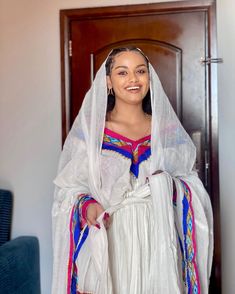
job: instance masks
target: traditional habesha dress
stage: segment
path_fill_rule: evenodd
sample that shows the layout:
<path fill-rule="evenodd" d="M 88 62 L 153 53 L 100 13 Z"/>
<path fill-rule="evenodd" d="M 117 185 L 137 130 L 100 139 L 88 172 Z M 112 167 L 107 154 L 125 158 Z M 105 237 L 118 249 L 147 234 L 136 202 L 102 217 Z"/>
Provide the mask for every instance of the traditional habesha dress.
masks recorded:
<path fill-rule="evenodd" d="M 154 69 L 149 64 L 152 113 L 151 135 L 134 141 L 122 136 L 105 127 L 107 95 L 105 64 L 103 64 L 97 73 L 91 88 L 85 96 L 83 104 L 64 145 L 60 161 L 58 174 L 55 180 L 56 189 L 52 213 L 53 221 L 53 235 L 54 257 L 52 294 L 88 293 L 99 294 L 153 294 L 208 293 L 209 281 L 212 261 L 213 243 L 212 212 L 209 197 L 193 168 L 195 160 L 195 147 L 179 121 L 171 106 Z M 93 199 L 101 204 L 111 216 L 111 225 L 107 231 L 103 224 L 104 213 L 98 218 L 101 228 L 83 225 L 79 211 L 80 201 L 85 197 L 87 202 Z M 156 170 L 162 170 L 162 173 L 153 175 Z M 173 180 L 177 191 L 173 194 Z"/>

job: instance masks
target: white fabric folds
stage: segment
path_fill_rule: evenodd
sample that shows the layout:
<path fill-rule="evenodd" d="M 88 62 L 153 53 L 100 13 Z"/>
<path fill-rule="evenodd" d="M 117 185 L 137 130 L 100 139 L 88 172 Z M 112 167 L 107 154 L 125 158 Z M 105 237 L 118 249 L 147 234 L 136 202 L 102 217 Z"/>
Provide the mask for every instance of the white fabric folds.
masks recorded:
<path fill-rule="evenodd" d="M 149 180 L 148 184 L 144 177 L 139 179 L 135 187 L 130 189 L 129 161 L 112 153 L 101 152 L 107 104 L 107 92 L 105 66 L 105 62 L 98 71 L 91 88 L 86 95 L 80 111 L 66 140 L 60 160 L 58 174 L 54 182 L 56 186 L 54 203 L 52 208 L 54 257 L 52 294 L 71 294 L 71 276 L 73 251 L 77 250 L 76 262 L 77 270 L 77 293 L 110 294 L 147 294 L 208 293 L 209 278 L 212 264 L 213 242 L 212 212 L 209 197 L 193 169 L 196 154 L 194 145 L 175 114 L 166 96 L 156 73 L 150 64 L 150 85 L 152 110 L 151 155 L 148 161 L 141 163 L 140 169 L 144 170 Z M 73 248 L 73 237 L 71 233 L 74 225 L 73 216 L 75 212 L 78 195 L 83 193 L 89 194 L 100 203 L 112 216 L 112 223 L 108 231 L 104 228 L 101 215 L 98 220 L 102 229 L 84 227 L 80 233 L 77 248 Z M 175 182 L 177 194 L 173 196 L 173 180 Z M 157 170 L 165 171 L 161 174 L 151 175 Z"/>
<path fill-rule="evenodd" d="M 178 294 L 182 293 L 180 277 L 178 265 L 177 248 L 177 238 L 175 230 L 175 226 L 173 206 L 172 195 L 173 195 L 172 180 L 171 176 L 163 172 L 162 174 L 151 176 L 149 180 L 154 210 L 154 218 L 156 226 L 155 228 L 156 244 L 156 249 L 154 258 L 156 259 L 157 269 L 156 267 L 156 272 L 159 273 L 159 278 L 153 279 L 155 282 L 154 289 L 153 293 L 172 293 L 172 289 L 174 289 L 174 293 Z"/>

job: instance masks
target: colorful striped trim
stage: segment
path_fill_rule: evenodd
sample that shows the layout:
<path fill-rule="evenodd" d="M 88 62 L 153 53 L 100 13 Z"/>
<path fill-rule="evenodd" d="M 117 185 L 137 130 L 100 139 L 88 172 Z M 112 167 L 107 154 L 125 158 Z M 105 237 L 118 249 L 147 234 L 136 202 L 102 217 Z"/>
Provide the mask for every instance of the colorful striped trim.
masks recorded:
<path fill-rule="evenodd" d="M 90 203 L 91 204 L 97 203 L 97 201 L 93 199 L 89 199 L 91 200 L 87 200 L 83 205 L 80 213 L 80 217 L 81 215 L 83 219 L 86 220 L 86 217 L 87 209 Z"/>
<path fill-rule="evenodd" d="M 141 138 L 137 140 L 134 140 L 124 136 L 107 128 L 104 129 L 104 134 L 106 134 L 112 137 L 122 141 L 131 143 L 134 147 L 134 148 L 139 144 L 146 140 L 151 138 L 151 135 L 148 135 Z"/>
<path fill-rule="evenodd" d="M 131 159 L 132 163 L 130 169 L 130 170 L 134 175 L 137 179 L 138 178 L 139 172 L 139 166 L 141 163 L 149 158 L 151 154 L 151 150 L 150 146 L 151 142 L 151 136 L 146 136 L 138 140 L 132 140 L 121 135 L 106 128 L 105 127 L 102 147 L 103 148 L 101 149 L 114 151 L 129 159 Z"/>
<path fill-rule="evenodd" d="M 179 242 L 181 257 L 182 274 L 182 278 L 185 283 L 186 278 L 185 280 L 185 263 L 184 254 L 184 250 L 181 238 L 180 239 L 180 235 L 178 229 L 177 223 L 175 221 L 175 226 L 177 237 Z M 173 206 L 175 210 L 176 215 L 177 213 L 177 191 L 176 189 L 173 193 L 173 199 L 172 197 L 173 202 Z"/>
<path fill-rule="evenodd" d="M 186 266 L 184 256 L 184 249 L 182 241 L 180 237 L 179 231 L 178 230 L 176 225 L 175 228 L 176 226 L 176 231 L 179 243 L 181 256 L 181 262 L 182 274 L 182 278 L 185 284 L 186 279 L 185 274 L 185 270 Z"/>
<path fill-rule="evenodd" d="M 151 154 L 151 150 L 149 146 L 149 150 L 148 148 L 142 155 L 140 155 L 137 162 L 133 161 L 131 165 L 130 170 L 135 176 L 137 178 L 138 178 L 139 172 L 139 167 L 141 163 L 149 158 Z"/>
<path fill-rule="evenodd" d="M 79 275 L 78 277 L 78 269 L 76 264 L 76 260 L 81 249 L 83 245 L 84 244 L 89 232 L 89 229 L 87 225 L 82 231 L 81 228 L 80 218 L 79 207 L 79 201 L 83 198 L 79 198 L 81 199 L 78 199 L 74 206 L 73 206 L 70 218 L 70 244 L 69 257 L 68 266 L 67 287 L 67 294 L 77 294 L 78 292 L 77 288 Z"/>
<path fill-rule="evenodd" d="M 191 191 L 189 187 L 185 182 L 181 180 L 182 185 L 184 190 L 184 197 L 182 201 L 183 207 L 183 237 L 184 239 L 182 248 L 184 244 L 184 270 L 183 277 L 186 283 L 188 291 L 188 294 L 194 293 L 192 294 L 201 294 L 200 288 L 200 284 L 197 265 L 196 260 L 196 244 L 195 227 L 195 223 L 193 210 L 192 203 L 192 196 Z"/>
<path fill-rule="evenodd" d="M 90 203 L 97 203 L 97 201 L 87 194 L 80 194 L 78 198 L 78 205 L 80 220 L 80 227 L 83 228 L 85 226 L 86 222 L 86 211 Z"/>

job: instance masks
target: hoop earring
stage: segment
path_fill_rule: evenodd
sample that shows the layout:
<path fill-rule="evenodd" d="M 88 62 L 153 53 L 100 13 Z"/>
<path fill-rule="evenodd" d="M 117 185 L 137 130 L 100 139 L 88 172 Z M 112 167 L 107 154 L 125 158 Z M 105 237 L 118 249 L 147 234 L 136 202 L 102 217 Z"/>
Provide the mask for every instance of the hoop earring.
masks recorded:
<path fill-rule="evenodd" d="M 108 91 L 108 95 L 110 95 L 114 96 L 113 88 L 109 88 Z"/>

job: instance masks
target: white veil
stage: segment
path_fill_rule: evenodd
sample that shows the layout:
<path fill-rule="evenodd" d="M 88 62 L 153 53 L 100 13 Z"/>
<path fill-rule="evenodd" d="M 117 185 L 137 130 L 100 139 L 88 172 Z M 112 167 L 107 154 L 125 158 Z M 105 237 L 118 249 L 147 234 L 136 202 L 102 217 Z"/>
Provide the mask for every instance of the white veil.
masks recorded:
<path fill-rule="evenodd" d="M 150 85 L 152 112 L 151 149 L 152 158 L 151 159 L 151 167 L 150 174 L 157 170 L 162 170 L 167 172 L 172 176 L 182 176 L 191 172 L 195 161 L 196 151 L 191 139 L 184 129 L 174 111 L 164 91 L 160 81 L 153 67 L 149 64 L 150 78 Z M 100 201 L 99 189 L 101 184 L 100 179 L 100 156 L 106 115 L 107 97 L 105 61 L 97 73 L 94 81 L 90 89 L 85 96 L 82 106 L 69 134 L 65 142 L 63 151 L 60 159 L 59 172 L 68 163 L 71 158 L 73 151 L 74 141 L 77 138 L 85 142 L 87 157 L 88 155 L 89 182 L 89 186 L 91 194 Z"/>
<path fill-rule="evenodd" d="M 72 208 L 78 195 L 82 193 L 88 193 L 106 208 L 108 207 L 108 200 L 100 193 L 102 185 L 100 171 L 102 141 L 105 124 L 107 103 L 107 90 L 105 61 L 98 71 L 90 89 L 85 96 L 82 106 L 66 139 L 60 159 L 58 174 L 54 182 L 56 184 L 55 199 L 52 212 L 53 218 L 54 258 L 53 288 L 52 293 L 65 293 L 66 283 L 62 282 L 65 278 L 67 270 L 67 261 L 69 249 L 69 233 L 67 229 L 69 226 L 69 218 Z M 164 91 L 157 74 L 149 63 L 152 116 L 151 143 L 151 158 L 149 175 L 158 170 L 166 171 L 172 177 L 184 177 L 192 173 L 196 155 L 196 149 L 189 136 L 184 129 L 174 111 Z M 204 200 L 204 193 L 201 199 L 202 207 L 206 206 L 210 210 L 210 204 L 208 199 Z M 212 255 L 209 258 L 208 275 L 204 276 L 206 281 L 210 271 Z M 210 228 L 212 221 L 211 211 L 208 215 L 210 221 Z M 210 237 L 205 236 L 211 240 L 212 234 L 210 229 Z M 201 265 L 203 268 L 203 260 L 201 260 Z M 86 173 L 86 179 L 82 176 Z M 58 285 L 58 281 L 63 284 Z"/>

